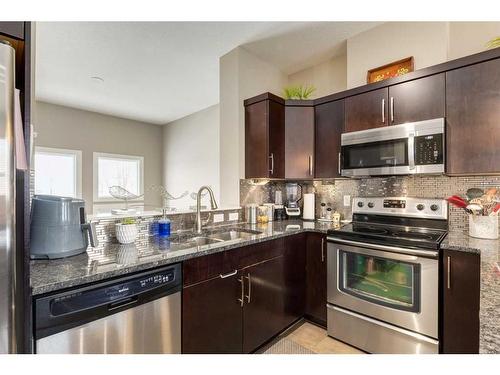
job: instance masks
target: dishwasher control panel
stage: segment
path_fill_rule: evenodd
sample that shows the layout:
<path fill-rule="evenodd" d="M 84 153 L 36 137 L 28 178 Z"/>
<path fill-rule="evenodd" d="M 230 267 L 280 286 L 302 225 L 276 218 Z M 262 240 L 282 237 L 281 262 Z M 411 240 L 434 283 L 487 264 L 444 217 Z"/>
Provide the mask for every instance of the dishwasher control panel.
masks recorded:
<path fill-rule="evenodd" d="M 114 283 L 97 288 L 88 288 L 77 290 L 72 293 L 67 293 L 54 297 L 50 303 L 50 312 L 52 316 L 59 316 L 71 312 L 84 310 L 90 306 L 99 306 L 116 303 L 124 299 L 133 297 L 141 293 L 147 292 L 158 288 L 172 285 L 180 282 L 176 276 L 176 268 L 172 267 L 158 271 L 124 281 Z"/>

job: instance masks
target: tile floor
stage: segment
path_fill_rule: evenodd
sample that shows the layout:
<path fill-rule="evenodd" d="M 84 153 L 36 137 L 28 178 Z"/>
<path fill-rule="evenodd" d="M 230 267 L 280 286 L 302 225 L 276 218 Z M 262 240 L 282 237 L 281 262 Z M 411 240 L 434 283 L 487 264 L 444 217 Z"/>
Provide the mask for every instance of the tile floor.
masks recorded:
<path fill-rule="evenodd" d="M 311 323 L 304 321 L 292 329 L 287 332 L 276 341 L 263 350 L 262 354 L 365 354 L 362 351 L 327 336 L 326 330 Z"/>

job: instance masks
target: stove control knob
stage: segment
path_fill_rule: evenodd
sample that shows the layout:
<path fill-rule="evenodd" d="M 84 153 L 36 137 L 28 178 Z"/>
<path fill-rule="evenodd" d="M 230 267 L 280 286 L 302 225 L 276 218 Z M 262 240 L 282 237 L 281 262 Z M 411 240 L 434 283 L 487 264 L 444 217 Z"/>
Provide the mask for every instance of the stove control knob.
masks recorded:
<path fill-rule="evenodd" d="M 417 210 L 421 211 L 424 210 L 425 206 L 422 204 L 418 204 L 417 206 Z"/>
<path fill-rule="evenodd" d="M 369 208 L 373 208 L 374 207 L 374 203 L 373 202 L 369 202 L 368 205 Z"/>
<path fill-rule="evenodd" d="M 362 207 L 364 206 L 364 203 L 360 201 L 357 203 L 357 206 L 361 208 Z"/>
<path fill-rule="evenodd" d="M 440 207 L 436 204 L 432 204 L 430 207 L 431 210 L 433 211 L 437 211 L 439 208 Z"/>

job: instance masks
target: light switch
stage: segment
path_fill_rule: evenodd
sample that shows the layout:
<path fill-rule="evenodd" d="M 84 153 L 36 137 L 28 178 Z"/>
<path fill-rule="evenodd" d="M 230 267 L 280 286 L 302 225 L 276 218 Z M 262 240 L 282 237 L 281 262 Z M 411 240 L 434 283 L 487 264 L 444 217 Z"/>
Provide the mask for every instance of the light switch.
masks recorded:
<path fill-rule="evenodd" d="M 238 221 L 239 219 L 239 213 L 237 212 L 232 212 L 234 213 L 229 213 L 229 221 Z"/>
<path fill-rule="evenodd" d="M 223 222 L 224 220 L 224 214 L 222 213 L 218 213 L 220 214 L 214 214 L 213 217 L 213 221 L 214 223 Z"/>
<path fill-rule="evenodd" d="M 344 195 L 343 198 L 343 203 L 344 207 L 350 207 L 351 205 L 351 196 L 349 195 Z"/>

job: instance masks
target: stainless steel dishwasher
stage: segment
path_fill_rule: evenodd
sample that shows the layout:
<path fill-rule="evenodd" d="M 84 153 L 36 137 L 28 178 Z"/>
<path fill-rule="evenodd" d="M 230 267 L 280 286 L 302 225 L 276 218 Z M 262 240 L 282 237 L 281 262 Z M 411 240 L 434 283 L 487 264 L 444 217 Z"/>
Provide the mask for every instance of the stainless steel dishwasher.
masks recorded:
<path fill-rule="evenodd" d="M 182 272 L 180 263 L 169 266 L 138 274 L 42 297 L 35 300 L 35 353 L 45 354 L 86 353 L 144 354 L 151 353 L 181 353 L 181 302 Z"/>

